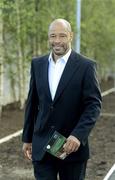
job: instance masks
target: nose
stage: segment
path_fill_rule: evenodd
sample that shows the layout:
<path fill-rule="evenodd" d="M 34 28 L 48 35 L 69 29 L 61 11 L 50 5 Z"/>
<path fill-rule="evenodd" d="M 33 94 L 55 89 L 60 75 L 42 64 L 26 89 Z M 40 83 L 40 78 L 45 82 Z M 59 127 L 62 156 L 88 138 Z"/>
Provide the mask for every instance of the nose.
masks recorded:
<path fill-rule="evenodd" d="M 56 36 L 54 41 L 56 42 L 54 43 L 59 43 L 60 41 L 60 37 L 58 36 Z"/>

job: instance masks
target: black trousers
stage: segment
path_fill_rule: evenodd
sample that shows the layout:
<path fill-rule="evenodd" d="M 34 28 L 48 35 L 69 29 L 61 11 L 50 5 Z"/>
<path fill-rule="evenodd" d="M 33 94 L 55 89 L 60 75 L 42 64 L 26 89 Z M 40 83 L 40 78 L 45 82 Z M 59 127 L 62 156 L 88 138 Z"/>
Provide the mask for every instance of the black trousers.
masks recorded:
<path fill-rule="evenodd" d="M 59 174 L 59 180 L 84 180 L 85 178 L 86 166 L 87 162 L 67 162 L 63 160 L 60 160 L 48 154 L 47 154 L 42 161 L 37 161 L 33 162 L 34 172 L 34 173 L 36 180 L 57 180 L 57 174 Z"/>

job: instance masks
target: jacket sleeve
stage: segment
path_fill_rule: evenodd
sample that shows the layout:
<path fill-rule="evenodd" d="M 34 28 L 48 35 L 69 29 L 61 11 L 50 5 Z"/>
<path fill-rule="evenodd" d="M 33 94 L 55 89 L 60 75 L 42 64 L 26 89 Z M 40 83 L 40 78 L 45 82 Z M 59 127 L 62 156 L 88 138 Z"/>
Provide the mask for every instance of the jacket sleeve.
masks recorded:
<path fill-rule="evenodd" d="M 22 137 L 22 141 L 25 142 L 30 143 L 32 142 L 32 138 L 34 129 L 34 125 L 36 120 L 36 118 L 38 111 L 38 102 L 39 104 L 38 97 L 36 87 L 35 78 L 34 73 L 33 62 L 32 60 L 31 67 L 31 72 L 30 85 L 29 89 L 28 96 L 25 109 L 25 118 L 23 132 Z"/>
<path fill-rule="evenodd" d="M 99 84 L 97 78 L 96 68 L 96 64 L 94 63 L 90 63 L 92 64 L 88 64 L 88 66 L 84 75 L 83 83 L 82 96 L 82 105 L 83 110 L 77 125 L 75 127 L 71 133 L 71 135 L 72 135 L 78 138 L 83 145 L 85 145 L 88 139 L 89 134 L 93 127 L 94 127 L 96 120 L 99 116 L 101 109 L 101 101 L 102 101 L 100 89 Z"/>

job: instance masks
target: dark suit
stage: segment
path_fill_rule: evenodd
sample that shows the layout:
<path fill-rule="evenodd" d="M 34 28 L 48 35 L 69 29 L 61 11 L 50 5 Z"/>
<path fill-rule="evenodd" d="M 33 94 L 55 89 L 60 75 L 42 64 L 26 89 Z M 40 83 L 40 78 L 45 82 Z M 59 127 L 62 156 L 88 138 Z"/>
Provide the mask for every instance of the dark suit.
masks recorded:
<path fill-rule="evenodd" d="M 83 56 L 80 55 L 73 51 L 72 51 L 65 68 L 59 83 L 54 100 L 52 101 L 50 92 L 49 88 L 48 77 L 48 55 L 40 58 L 33 59 L 31 67 L 31 75 L 30 88 L 26 107 L 25 116 L 25 121 L 23 135 L 23 142 L 32 142 L 32 152 L 33 160 L 37 161 L 42 159 L 45 153 L 43 149 L 53 131 L 56 130 L 62 134 L 67 137 L 71 134 L 79 139 L 81 143 L 81 145 L 78 151 L 69 155 L 64 161 L 84 161 L 89 158 L 88 137 L 90 132 L 94 125 L 100 113 L 101 105 L 101 95 L 96 75 L 96 71 L 95 62 L 92 61 Z"/>

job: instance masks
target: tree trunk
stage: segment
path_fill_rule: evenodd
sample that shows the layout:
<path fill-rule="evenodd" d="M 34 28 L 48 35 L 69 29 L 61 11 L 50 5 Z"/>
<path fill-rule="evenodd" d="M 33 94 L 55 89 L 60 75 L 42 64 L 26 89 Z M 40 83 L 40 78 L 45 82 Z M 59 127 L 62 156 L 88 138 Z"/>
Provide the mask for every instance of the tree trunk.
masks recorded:
<path fill-rule="evenodd" d="M 20 108 L 23 109 L 25 103 L 25 99 L 24 95 L 25 97 L 24 93 L 25 91 L 24 87 L 24 84 L 23 77 L 24 79 L 23 74 L 24 74 L 23 71 L 23 54 L 21 46 L 21 28 L 20 15 L 19 0 L 16 0 L 16 4 L 17 16 L 17 36 L 18 52 L 18 69 L 19 75 L 18 73 L 19 81 L 19 94 Z"/>
<path fill-rule="evenodd" d="M 4 71 L 3 58 L 4 58 L 3 49 L 3 20 L 2 16 L 3 16 L 2 12 L 2 8 L 0 6 L 0 117 L 1 117 L 3 102 L 3 85 Z"/>

